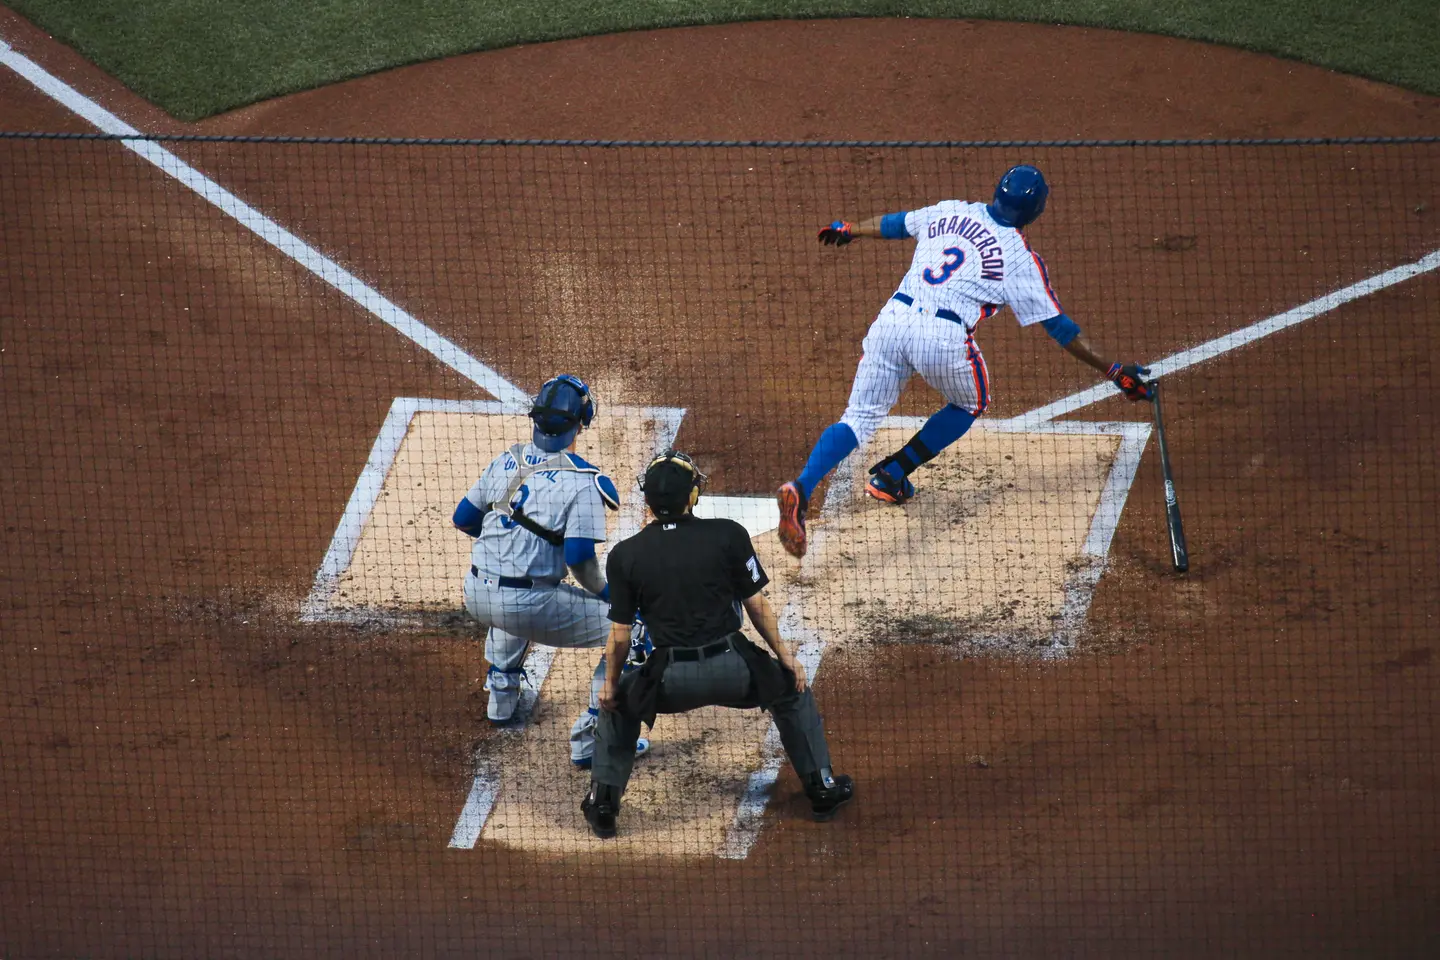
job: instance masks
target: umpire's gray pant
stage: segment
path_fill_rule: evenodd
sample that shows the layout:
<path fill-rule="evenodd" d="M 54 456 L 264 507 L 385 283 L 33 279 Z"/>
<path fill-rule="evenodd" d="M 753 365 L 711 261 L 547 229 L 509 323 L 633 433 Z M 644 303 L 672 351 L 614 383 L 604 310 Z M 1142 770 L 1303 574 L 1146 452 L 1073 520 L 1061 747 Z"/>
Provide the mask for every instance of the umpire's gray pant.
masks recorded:
<path fill-rule="evenodd" d="M 760 706 L 754 695 L 750 669 L 743 658 L 734 649 L 702 661 L 672 662 L 664 673 L 657 703 L 659 713 L 680 713 L 712 705 L 748 710 Z M 771 704 L 770 712 L 792 765 L 801 779 L 832 764 L 821 718 L 809 687 L 802 693 L 790 693 Z M 592 776 L 595 781 L 624 791 L 632 772 L 642 721 L 601 709 L 595 733 L 595 751 Z M 622 676 L 621 687 L 639 680 L 639 670 Z"/>

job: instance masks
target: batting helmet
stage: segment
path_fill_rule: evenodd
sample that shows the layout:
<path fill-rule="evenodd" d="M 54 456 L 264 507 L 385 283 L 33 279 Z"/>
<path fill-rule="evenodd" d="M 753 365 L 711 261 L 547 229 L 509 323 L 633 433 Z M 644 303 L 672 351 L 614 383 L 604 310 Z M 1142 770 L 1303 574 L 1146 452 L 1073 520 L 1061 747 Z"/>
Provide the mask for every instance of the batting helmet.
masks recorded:
<path fill-rule="evenodd" d="M 596 404 L 587 385 L 578 378 L 565 373 L 546 382 L 535 398 L 529 415 L 534 424 L 533 443 L 542 450 L 552 453 L 564 450 L 572 443 L 580 430 L 590 425 L 596 413 Z"/>
<path fill-rule="evenodd" d="M 992 203 L 986 208 L 994 219 L 1003 225 L 1019 229 L 1036 220 L 1044 211 L 1049 192 L 1049 188 L 1040 170 L 1030 165 L 1018 165 L 1009 169 L 1002 177 L 996 186 Z"/>
<path fill-rule="evenodd" d="M 683 515 L 686 509 L 696 503 L 701 489 L 708 479 L 698 468 L 690 456 L 673 448 L 666 451 L 651 461 L 641 479 L 641 488 L 647 504 L 659 519 L 668 519 Z"/>

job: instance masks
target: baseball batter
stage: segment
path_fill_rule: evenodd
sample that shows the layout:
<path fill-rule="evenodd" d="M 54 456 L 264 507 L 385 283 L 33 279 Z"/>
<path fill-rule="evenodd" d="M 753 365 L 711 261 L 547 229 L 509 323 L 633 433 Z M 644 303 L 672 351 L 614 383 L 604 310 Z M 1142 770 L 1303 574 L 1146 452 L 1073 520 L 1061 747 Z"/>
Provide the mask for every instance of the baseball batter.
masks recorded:
<path fill-rule="evenodd" d="M 1039 169 L 1024 164 L 1009 169 L 999 181 L 990 204 L 948 200 L 921 209 L 878 216 L 854 225 L 838 220 L 818 232 L 821 243 L 842 246 L 859 237 L 918 240 L 910 268 L 869 329 L 844 416 L 821 434 L 800 477 L 779 488 L 780 540 L 789 553 L 802 558 L 807 550 L 806 518 L 811 492 L 845 457 L 868 440 L 891 410 L 911 374 L 918 373 L 947 401 L 902 448 L 871 466 L 867 494 L 886 503 L 903 504 L 916 494 L 909 475 L 964 435 L 990 402 L 989 374 L 974 335 L 979 323 L 1008 305 L 1022 326 L 1039 325 L 1067 352 L 1104 374 L 1132 400 L 1150 399 L 1145 367 L 1108 362 L 1095 353 L 1061 305 L 1051 285 L 1044 261 L 1029 246 L 1021 230 L 1044 212 L 1049 189 Z"/>
<path fill-rule="evenodd" d="M 597 408 L 587 384 L 575 377 L 563 374 L 543 384 L 529 414 L 534 426 L 530 444 L 517 443 L 493 460 L 457 506 L 452 523 L 475 540 L 463 589 L 465 609 L 488 629 L 485 651 L 489 666 L 487 718 L 499 726 L 515 719 L 524 675 L 522 664 L 530 642 L 556 647 L 590 648 L 603 645 L 609 633 L 609 592 L 594 547 L 606 539 L 605 509 L 618 510 L 620 503 L 616 484 L 572 450 L 578 433 L 592 423 Z M 593 676 L 590 706 L 571 729 L 571 761 L 584 769 L 592 765 L 599 690 L 604 682 L 606 666 L 603 657 Z M 581 586 L 563 583 L 568 571 Z M 650 744 L 642 739 L 636 753 L 643 754 Z"/>

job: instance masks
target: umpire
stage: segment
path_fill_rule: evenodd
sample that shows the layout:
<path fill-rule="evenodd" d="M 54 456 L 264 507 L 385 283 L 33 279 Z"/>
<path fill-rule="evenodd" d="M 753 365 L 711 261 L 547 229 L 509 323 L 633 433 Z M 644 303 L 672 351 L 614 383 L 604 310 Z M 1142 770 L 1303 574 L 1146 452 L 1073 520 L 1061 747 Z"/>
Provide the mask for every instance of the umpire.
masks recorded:
<path fill-rule="evenodd" d="M 642 721 L 653 727 L 657 713 L 681 713 L 712 704 L 741 709 L 759 707 L 771 712 L 788 756 L 802 782 L 816 820 L 828 820 L 854 796 L 851 777 L 833 775 L 823 725 L 803 669 L 779 635 L 774 614 L 761 591 L 769 583 L 745 528 L 732 520 L 696 518 L 691 512 L 705 479 L 687 455 L 670 449 L 649 464 L 640 485 L 655 522 L 613 548 L 607 560 L 611 626 L 607 648 L 607 671 L 597 728 L 591 789 L 580 806 L 596 837 L 614 837 L 621 798 L 630 777 Z M 642 667 L 622 674 L 637 614 L 648 627 L 655 648 Z M 740 634 L 742 605 L 778 661 Z"/>

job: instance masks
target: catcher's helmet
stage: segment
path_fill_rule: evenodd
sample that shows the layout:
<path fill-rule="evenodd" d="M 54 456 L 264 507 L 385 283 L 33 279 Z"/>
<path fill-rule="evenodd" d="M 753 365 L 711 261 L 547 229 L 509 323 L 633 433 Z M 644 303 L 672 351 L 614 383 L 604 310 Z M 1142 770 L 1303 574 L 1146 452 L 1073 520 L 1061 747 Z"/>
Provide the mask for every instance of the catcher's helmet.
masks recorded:
<path fill-rule="evenodd" d="M 1030 165 L 1018 165 L 1009 169 L 997 184 L 992 202 L 986 207 L 991 216 L 1001 224 L 1016 228 L 1022 228 L 1037 219 L 1044 211 L 1049 192 L 1049 188 L 1040 170 Z"/>
<path fill-rule="evenodd" d="M 535 398 L 529 415 L 534 424 L 533 443 L 542 450 L 552 453 L 566 450 L 580 430 L 590 425 L 596 412 L 596 404 L 587 385 L 578 378 L 565 373 L 546 382 Z"/>
<path fill-rule="evenodd" d="M 651 461 L 639 483 L 647 504 L 658 518 L 667 519 L 681 515 L 698 500 L 701 489 L 708 479 L 698 468 L 690 456 L 673 448 L 666 451 Z"/>

